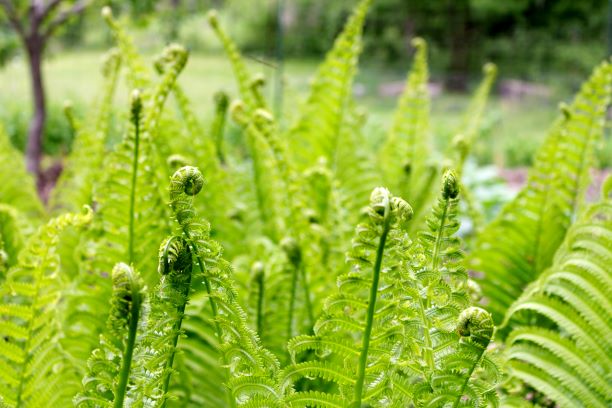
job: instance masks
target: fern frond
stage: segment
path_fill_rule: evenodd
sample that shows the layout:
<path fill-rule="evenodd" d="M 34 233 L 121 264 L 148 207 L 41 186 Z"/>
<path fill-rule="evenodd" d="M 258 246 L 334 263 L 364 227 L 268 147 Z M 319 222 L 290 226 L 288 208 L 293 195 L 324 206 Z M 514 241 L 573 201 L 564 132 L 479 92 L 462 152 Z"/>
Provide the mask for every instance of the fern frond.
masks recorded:
<path fill-rule="evenodd" d="M 3 323 L 0 327 L 0 365 L 2 373 L 0 380 L 0 395 L 8 406 L 32 406 L 65 405 L 69 402 L 76 383 L 75 375 L 58 342 L 62 334 L 60 329 L 57 308 L 61 300 L 62 278 L 60 274 L 60 260 L 56 249 L 61 231 L 71 226 L 82 227 L 92 220 L 92 212 L 88 207 L 84 214 L 67 214 L 53 219 L 39 229 L 28 241 L 20 255 L 18 263 L 8 271 L 7 278 L 0 288 L 3 302 L 0 306 L 0 316 Z"/>
<path fill-rule="evenodd" d="M 346 258 L 354 265 L 350 273 L 339 278 L 340 292 L 329 297 L 324 306 L 324 313 L 314 326 L 315 336 L 300 336 L 289 342 L 288 348 L 294 361 L 300 353 L 310 350 L 316 350 L 322 361 L 297 362 L 286 368 L 281 387 L 287 393 L 298 379 L 317 377 L 347 388 L 346 393 L 329 395 L 329 397 L 359 406 L 361 399 L 378 398 L 373 391 L 380 384 L 386 384 L 376 379 L 385 372 L 385 364 L 380 362 L 388 359 L 386 346 L 394 343 L 397 336 L 397 322 L 392 321 L 398 310 L 397 304 L 392 300 L 393 284 L 399 263 L 398 255 L 408 244 L 399 227 L 412 216 L 412 211 L 406 202 L 392 195 L 385 188 L 378 188 L 373 191 L 367 213 L 367 221 L 357 227 L 352 249 Z M 350 306 L 343 307 L 342 301 L 350 302 Z M 345 362 L 342 366 L 336 365 L 340 360 Z"/>
<path fill-rule="evenodd" d="M 221 246 L 209 237 L 210 228 L 207 222 L 197 219 L 191 200 L 203 188 L 204 180 L 198 169 L 193 167 L 184 167 L 176 172 L 171 179 L 170 196 L 170 204 L 180 228 L 181 236 L 191 251 L 198 275 L 203 281 L 214 329 L 222 364 L 227 373 L 224 380 L 231 379 L 235 381 L 244 376 L 252 376 L 272 379 L 279 365 L 275 357 L 262 347 L 257 336 L 246 324 L 246 315 L 238 303 L 236 294 L 231 277 L 229 264 L 221 258 Z M 204 341 L 199 345 L 192 343 L 189 349 L 194 353 L 196 348 L 203 347 L 203 353 L 210 353 L 211 347 L 215 347 L 215 342 Z M 233 407 L 236 403 L 247 404 L 250 399 L 250 395 L 240 395 L 226 401 Z"/>
<path fill-rule="evenodd" d="M 413 39 L 412 44 L 416 49 L 412 68 L 408 75 L 405 87 L 394 114 L 394 120 L 385 144 L 381 150 L 379 160 L 385 180 L 394 190 L 400 192 L 402 197 L 408 197 L 412 202 L 421 201 L 416 198 L 426 193 L 427 181 L 422 175 L 427 173 L 427 159 L 431 154 L 429 121 L 430 111 L 430 97 L 428 89 L 427 44 L 422 38 Z M 420 208 L 415 208 L 413 204 L 414 212 L 419 212 Z"/>
<path fill-rule="evenodd" d="M 107 406 L 122 407 L 127 394 L 137 333 L 143 330 L 142 318 L 143 306 L 145 302 L 143 283 L 138 273 L 126 264 L 120 263 L 114 266 L 112 273 L 113 291 L 110 302 L 111 306 L 107 324 L 107 332 L 100 336 L 100 348 L 93 351 L 88 363 L 88 372 L 83 381 L 84 391 L 75 397 L 74 402 L 77 407 L 94 407 Z"/>
<path fill-rule="evenodd" d="M 313 80 L 309 96 L 299 115 L 299 119 L 290 129 L 286 138 L 291 144 L 291 151 L 296 160 L 298 168 L 302 169 L 315 165 L 321 156 L 329 162 L 333 162 L 335 154 L 339 142 L 341 128 L 346 119 L 348 104 L 352 97 L 352 86 L 357 66 L 358 57 L 361 51 L 362 29 L 371 0 L 362 0 L 358 5 L 346 24 L 342 32 L 336 40 L 332 49 L 327 55 L 324 62 L 318 69 Z"/>
<path fill-rule="evenodd" d="M 514 200 L 506 205 L 494 221 L 483 230 L 476 242 L 476 248 L 470 257 L 470 267 L 485 274 L 481 284 L 484 296 L 490 301 L 490 308 L 497 322 L 501 321 L 508 307 L 518 297 L 522 290 L 551 264 L 554 253 L 561 243 L 569 225 L 578 208 L 589 182 L 588 172 L 593 162 L 593 150 L 602 136 L 604 116 L 610 100 L 612 81 L 612 65 L 607 61 L 596 68 L 591 77 L 583 86 L 571 105 L 563 110 L 562 117 L 556 122 L 536 157 L 535 164 L 529 174 L 527 184 Z"/>
<path fill-rule="evenodd" d="M 32 234 L 31 228 L 28 224 L 28 222 L 20 212 L 12 206 L 0 203 L 0 248 L 4 253 L 3 267 L 7 269 L 17 263 L 18 259 L 18 255 L 24 244 L 25 239 Z"/>
<path fill-rule="evenodd" d="M 94 119 L 78 126 L 75 132 L 75 141 L 73 145 L 71 154 L 66 163 L 57 184 L 52 193 L 50 206 L 54 211 L 65 210 L 73 211 L 84 205 L 90 205 L 92 201 L 92 193 L 94 181 L 101 175 L 100 170 L 105 152 L 105 143 L 108 132 L 112 103 L 116 88 L 121 64 L 121 56 L 117 50 L 113 49 L 106 55 L 102 70 L 104 78 L 103 92 L 93 115 Z"/>
<path fill-rule="evenodd" d="M 610 286 L 602 282 L 612 277 L 609 265 L 612 255 L 612 197 L 604 195 L 602 201 L 585 210 L 577 222 L 572 226 L 551 267 L 542 274 L 508 310 L 507 321 L 514 328 L 507 339 L 508 349 L 506 354 L 512 374 L 547 395 L 559 404 L 569 404 L 573 406 L 596 407 L 609 406 L 612 401 L 609 394 L 609 374 L 612 363 L 611 355 L 612 345 L 609 334 L 612 329 Z"/>
<path fill-rule="evenodd" d="M 252 91 L 252 78 L 236 45 L 233 41 L 227 34 L 219 22 L 218 16 L 216 10 L 211 10 L 207 16 L 209 24 L 221 42 L 226 53 L 230 61 L 238 87 L 241 99 L 245 101 L 246 110 L 249 112 L 258 108 L 266 108 L 262 103 L 263 101 L 257 99 Z"/>
<path fill-rule="evenodd" d="M 462 174 L 465 161 L 473 146 L 480 130 L 481 123 L 488 98 L 493 84 L 497 75 L 497 68 L 493 63 L 488 63 L 483 66 L 484 77 L 475 92 L 464 115 L 463 121 L 458 131 L 458 136 L 455 138 L 453 148 L 453 166 L 460 175 Z"/>
<path fill-rule="evenodd" d="M 125 29 L 114 17 L 110 7 L 104 6 L 101 13 L 104 20 L 108 26 L 117 43 L 117 45 L 121 52 L 121 56 L 125 62 L 128 69 L 128 74 L 127 74 L 129 89 L 135 89 L 144 90 L 148 89 L 151 83 L 150 74 L 144 62 L 138 53 L 132 39 L 128 34 Z"/>
<path fill-rule="evenodd" d="M 45 215 L 45 211 L 36 191 L 35 182 L 31 175 L 27 173 L 22 154 L 13 147 L 3 126 L 0 126 L 0 174 L 6 175 L 0 185 L 0 203 L 11 205 L 12 207 L 17 208 L 30 219 L 34 221 L 42 221 Z"/>

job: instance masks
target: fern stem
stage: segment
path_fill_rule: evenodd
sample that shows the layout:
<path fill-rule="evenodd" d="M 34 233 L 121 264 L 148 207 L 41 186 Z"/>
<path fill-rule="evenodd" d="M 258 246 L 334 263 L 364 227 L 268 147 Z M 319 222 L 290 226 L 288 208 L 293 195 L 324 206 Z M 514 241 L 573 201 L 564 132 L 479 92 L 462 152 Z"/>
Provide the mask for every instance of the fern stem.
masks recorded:
<path fill-rule="evenodd" d="M 138 325 L 140 317 L 141 303 L 141 296 L 136 285 L 131 285 L 131 293 L 132 305 L 129 313 L 131 313 L 128 330 L 128 339 L 123 354 L 121 372 L 115 394 L 114 408 L 122 408 L 126 392 L 130 372 Z"/>
<path fill-rule="evenodd" d="M 256 324 L 257 332 L 260 337 L 263 337 L 263 311 L 265 292 L 265 282 L 262 274 L 257 281 L 258 291 Z"/>
<path fill-rule="evenodd" d="M 430 321 L 425 314 L 425 310 L 429 308 L 429 305 L 424 305 L 422 299 L 419 299 L 420 310 L 419 310 L 421 321 L 423 325 L 423 333 L 425 344 L 424 350 L 425 360 L 429 369 L 429 373 L 427 375 L 427 381 L 430 380 L 429 376 L 434 370 L 434 360 L 433 355 L 432 342 L 430 333 L 431 329 Z"/>
<path fill-rule="evenodd" d="M 456 408 L 458 407 L 462 397 L 463 397 L 465 390 L 473 373 L 478 365 L 479 365 L 482 358 L 486 349 L 482 349 L 482 350 L 477 360 L 471 368 L 469 372 L 467 373 L 466 378 L 456 399 L 453 404 L 452 408 Z"/>
<path fill-rule="evenodd" d="M 419 311 L 421 320 L 424 327 L 423 333 L 425 345 L 424 350 L 424 355 L 429 371 L 427 375 L 427 380 L 430 380 L 429 376 L 432 374 L 435 368 L 433 354 L 433 347 L 430 333 L 431 329 L 431 324 L 430 320 L 426 315 L 426 310 L 430 308 L 429 298 L 427 298 L 424 304 L 422 299 L 419 299 L 420 311 Z M 430 268 L 432 272 L 438 269 L 440 248 L 447 217 L 449 202 L 447 198 L 444 202 L 443 211 L 440 220 L 439 228 L 437 232 Z"/>
<path fill-rule="evenodd" d="M 222 330 L 217 320 L 218 310 L 217 305 L 212 296 L 212 288 L 209 280 L 206 276 L 206 270 L 205 265 L 197 251 L 197 247 L 190 237 L 189 242 L 192 249 L 196 255 L 196 259 L 199 269 L 202 274 L 205 287 L 208 297 L 214 322 L 216 337 L 221 343 L 222 339 Z M 226 394 L 230 408 L 234 408 L 236 406 L 235 401 L 228 387 Z M 230 376 L 229 367 L 226 357 L 222 355 L 221 359 L 226 372 L 226 376 L 229 381 Z M 189 237 L 188 231 L 185 231 L 186 235 Z"/>
<path fill-rule="evenodd" d="M 311 331 L 314 326 L 314 316 L 310 294 L 310 287 L 307 278 L 306 273 L 306 269 L 303 265 L 300 269 L 301 286 L 303 290 L 303 294 L 305 301 L 306 310 L 308 319 L 309 331 Z"/>
<path fill-rule="evenodd" d="M 383 256 L 386 241 L 390 228 L 390 209 L 389 200 L 385 201 L 383 228 L 377 250 L 375 263 L 373 270 L 373 275 L 369 298 L 366 320 L 366 323 L 359 362 L 359 368 L 358 368 L 354 399 L 352 406 L 358 408 L 361 406 L 362 395 L 365 378 L 365 373 L 372 329 L 379 282 Z"/>
<path fill-rule="evenodd" d="M 185 285 L 185 291 L 183 294 L 185 297 L 185 301 L 181 303 L 177 309 L 179 318 L 175 324 L 174 332 L 175 334 L 173 339 L 172 350 L 169 358 L 167 363 L 167 367 L 172 368 L 173 364 L 181 328 L 188 297 L 191 286 L 192 274 L 190 274 Z M 161 395 L 166 395 L 169 387 L 171 372 L 170 370 L 167 370 L 165 376 L 162 389 L 164 393 Z M 166 399 L 164 399 L 161 406 L 163 408 L 166 406 Z M 120 406 L 116 406 L 115 408 L 120 408 Z"/>
<path fill-rule="evenodd" d="M 136 185 L 138 173 L 139 147 L 140 137 L 140 124 L 141 104 L 139 92 L 135 91 L 132 96 L 132 121 L 134 125 L 135 138 L 134 147 L 132 169 L 132 177 L 130 189 L 129 225 L 128 250 L 128 258 L 129 264 L 132 264 L 134 260 L 134 234 L 135 212 Z"/>
<path fill-rule="evenodd" d="M 434 249 L 432 254 L 431 269 L 432 272 L 438 269 L 439 257 L 440 250 L 448 211 L 449 204 L 449 200 L 447 198 L 444 202 L 443 212 L 440 218 L 440 227 L 437 232 L 436 239 L 434 246 Z"/>
<path fill-rule="evenodd" d="M 296 265 L 293 265 L 292 272 L 292 277 L 290 295 L 289 308 L 288 313 L 287 334 L 286 336 L 287 340 L 292 339 L 293 329 L 294 313 L 297 288 L 298 278 L 298 269 L 302 267 L 301 262 Z"/>

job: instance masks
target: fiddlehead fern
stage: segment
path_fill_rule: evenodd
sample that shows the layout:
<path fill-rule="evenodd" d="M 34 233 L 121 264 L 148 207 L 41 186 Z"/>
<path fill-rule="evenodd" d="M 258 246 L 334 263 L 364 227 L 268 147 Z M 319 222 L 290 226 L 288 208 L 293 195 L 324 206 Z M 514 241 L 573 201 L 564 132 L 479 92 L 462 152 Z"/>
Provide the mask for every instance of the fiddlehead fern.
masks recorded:
<path fill-rule="evenodd" d="M 494 330 L 492 315 L 479 307 L 469 307 L 461 312 L 457 320 L 456 332 L 461 338 L 452 346 L 451 351 L 440 359 L 438 371 L 433 378 L 432 384 L 434 391 L 426 400 L 428 406 L 446 406 L 452 403 L 453 408 L 468 406 L 484 407 L 497 404 L 497 398 L 495 388 L 499 374 L 496 366 L 485 354 L 493 336 Z"/>
<path fill-rule="evenodd" d="M 132 374 L 133 355 L 136 344 L 137 335 L 142 335 L 143 327 L 142 321 L 145 302 L 144 285 L 138 273 L 131 267 L 126 264 L 118 263 L 112 270 L 112 292 L 106 332 L 100 336 L 100 348 L 93 351 L 88 361 L 88 371 L 83 380 L 83 392 L 74 398 L 75 405 L 81 407 L 112 407 L 119 408 L 124 406 L 124 402 L 129 394 L 129 385 L 135 383 Z"/>
<path fill-rule="evenodd" d="M 196 265 L 197 276 L 203 280 L 205 287 L 216 336 L 220 344 L 219 349 L 223 367 L 227 370 L 226 380 L 231 379 L 228 385 L 232 393 L 226 402 L 233 407 L 244 391 L 239 385 L 244 384 L 244 376 L 248 376 L 250 380 L 270 381 L 271 376 L 278 368 L 278 363 L 272 355 L 260 346 L 258 337 L 246 326 L 246 317 L 236 299 L 236 295 L 231 278 L 229 264 L 221 258 L 221 246 L 210 238 L 208 223 L 197 218 L 193 208 L 193 198 L 203 187 L 205 180 L 197 168 L 187 166 L 177 171 L 171 179 L 170 190 L 170 203 L 180 228 L 180 235 L 172 237 L 165 244 L 169 249 L 161 252 L 161 272 L 184 265 L 184 272 L 191 271 L 192 265 Z M 187 251 L 191 254 L 191 260 L 187 260 Z M 186 301 L 190 292 L 184 292 Z M 193 350 L 190 345 L 186 350 Z M 176 329 L 170 331 L 176 334 Z M 207 379 L 198 379 L 205 382 Z"/>
<path fill-rule="evenodd" d="M 111 302 L 111 310 L 109 318 L 113 330 L 118 331 L 117 329 L 128 330 L 128 334 L 122 358 L 122 364 L 115 395 L 114 408 L 122 408 L 130 376 L 130 371 L 142 306 L 144 300 L 143 289 L 143 284 L 138 274 L 130 267 L 124 264 L 118 264 L 114 269 L 112 274 L 113 286 L 113 296 Z"/>
<path fill-rule="evenodd" d="M 332 392 L 321 395 L 330 400 L 342 401 L 343 406 L 359 406 L 363 402 L 373 402 L 378 400 L 388 381 L 387 352 L 401 336 L 402 328 L 393 320 L 399 311 L 398 304 L 393 300 L 401 262 L 402 255 L 411 245 L 401 228 L 412 217 L 412 210 L 404 200 L 392 196 L 385 188 L 376 188 L 372 193 L 365 221 L 357 227 L 353 246 L 347 257 L 352 267 L 350 272 L 339 278 L 339 292 L 328 297 L 325 303 L 323 314 L 314 326 L 314 336 L 297 336 L 289 342 L 288 348 L 294 361 L 305 351 L 313 350 L 323 357 L 321 361 L 308 361 L 291 365 L 283 370 L 280 376 L 283 389 L 288 398 L 306 397 L 306 393 L 302 391 L 295 392 L 292 388 L 297 379 L 318 377 L 338 384 L 339 393 Z"/>
<path fill-rule="evenodd" d="M 376 251 L 376 256 L 374 265 L 367 312 L 359 362 L 356 381 L 354 398 L 352 405 L 357 408 L 361 407 L 362 395 L 371 336 L 375 309 L 380 277 L 384 249 L 391 224 L 391 198 L 389 192 L 383 189 L 375 189 L 370 199 L 370 211 L 368 215 L 378 224 L 382 226 L 382 229 Z M 406 216 L 412 216 L 412 210 L 407 203 L 400 201 L 396 204 L 398 209 Z"/>

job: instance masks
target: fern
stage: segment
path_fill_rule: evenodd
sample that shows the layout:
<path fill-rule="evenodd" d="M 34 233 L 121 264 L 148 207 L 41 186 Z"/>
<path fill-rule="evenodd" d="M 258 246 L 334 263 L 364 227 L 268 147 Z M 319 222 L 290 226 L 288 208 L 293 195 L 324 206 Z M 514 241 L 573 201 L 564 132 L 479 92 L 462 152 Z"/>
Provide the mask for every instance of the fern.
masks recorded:
<path fill-rule="evenodd" d="M 406 81 L 406 85 L 394 114 L 394 120 L 388 137 L 380 153 L 380 164 L 383 169 L 385 179 L 394 190 L 399 191 L 403 197 L 409 197 L 414 201 L 423 202 L 417 198 L 427 193 L 427 178 L 421 176 L 428 172 L 427 158 L 431 155 L 429 120 L 430 110 L 430 98 L 428 88 L 427 47 L 426 42 L 419 38 L 411 42 L 416 49 L 413 66 Z M 420 207 L 414 209 L 419 212 Z"/>
<path fill-rule="evenodd" d="M 225 163 L 225 156 L 223 143 L 224 137 L 224 131 L 227 113 L 229 105 L 229 98 L 227 94 L 219 90 L 214 96 L 215 106 L 215 114 L 214 119 L 211 125 L 210 133 L 214 141 L 218 159 L 220 163 Z"/>
<path fill-rule="evenodd" d="M 37 194 L 34 181 L 30 174 L 26 173 L 25 163 L 20 153 L 13 147 L 3 126 L 0 126 L 0 173 L 6 175 L 0 185 L 0 203 L 7 204 L 17 208 L 29 218 L 34 221 L 38 221 L 42 220 L 45 214 L 42 204 Z"/>
<path fill-rule="evenodd" d="M 461 174 L 463 171 L 464 164 L 467 157 L 471 150 L 479 132 L 481 123 L 488 97 L 497 74 L 497 67 L 491 63 L 486 63 L 483 68 L 484 77 L 475 92 L 470 102 L 454 141 L 453 151 L 454 155 L 454 168 Z"/>
<path fill-rule="evenodd" d="M 66 214 L 51 220 L 37 231 L 28 241 L 20 255 L 18 263 L 8 271 L 7 278 L 0 288 L 3 301 L 0 305 L 0 338 L 2 343 L 0 349 L 0 395 L 7 406 L 17 406 L 26 405 L 30 407 L 63 406 L 70 401 L 75 385 L 74 373 L 58 342 L 62 335 L 57 314 L 57 307 L 61 299 L 62 279 L 59 258 L 56 251 L 60 233 L 69 226 L 82 226 L 90 222 L 92 217 L 92 211 L 88 208 L 84 214 Z"/>
<path fill-rule="evenodd" d="M 320 67 L 314 77 L 308 98 L 300 113 L 297 121 L 288 132 L 287 138 L 291 144 L 291 150 L 300 168 L 313 166 L 320 157 L 324 158 L 333 163 L 338 146 L 341 127 L 346 119 L 348 104 L 352 96 L 352 86 L 357 64 L 358 57 L 361 51 L 361 36 L 364 20 L 372 0 L 362 0 L 358 5 Z"/>
<path fill-rule="evenodd" d="M 133 355 L 137 334 L 143 330 L 142 317 L 145 300 L 143 284 L 137 272 L 125 264 L 119 263 L 112 269 L 113 293 L 110 301 L 111 305 L 106 332 L 100 336 L 100 348 L 93 351 L 88 363 L 89 372 L 83 380 L 84 391 L 75 397 L 74 402 L 76 406 L 85 407 L 102 407 L 107 406 L 122 407 L 128 390 Z"/>
<path fill-rule="evenodd" d="M 534 166 L 529 174 L 527 184 L 514 200 L 504 207 L 500 214 L 480 235 L 476 243 L 476 248 L 470 257 L 470 267 L 485 274 L 481 282 L 484 295 L 490 302 L 490 308 L 497 322 L 501 321 L 509 305 L 516 299 L 527 284 L 533 280 L 550 265 L 554 253 L 560 244 L 574 215 L 577 211 L 589 182 L 588 172 L 593 161 L 593 152 L 597 142 L 601 139 L 605 112 L 610 99 L 612 73 L 610 63 L 604 61 L 594 72 L 569 107 L 564 108 L 562 117 L 555 123 L 537 156 Z"/>
<path fill-rule="evenodd" d="M 384 368 L 384 364 L 375 362 L 385 358 L 385 345 L 392 341 L 399 329 L 398 325 L 392 324 L 394 304 L 390 297 L 393 290 L 390 280 L 399 267 L 396 253 L 402 251 L 405 244 L 399 225 L 409 219 L 412 212 L 409 206 L 401 199 L 392 197 L 386 189 L 378 188 L 373 191 L 368 209 L 368 220 L 357 228 L 357 234 L 349 258 L 354 265 L 353 270 L 339 279 L 340 292 L 327 299 L 323 314 L 316 323 L 313 336 L 295 338 L 287 345 L 296 363 L 284 369 L 281 383 L 284 389 L 290 389 L 298 378 L 313 377 L 337 383 L 340 388 L 338 393 L 332 393 L 328 396 L 360 407 L 362 399 L 368 402 L 371 382 Z M 311 361 L 299 363 L 295 360 L 298 354 L 306 350 L 313 349 L 325 356 L 331 348 L 345 363 L 344 368 L 330 363 Z M 359 342 L 351 335 L 355 330 L 359 333 Z"/>
<path fill-rule="evenodd" d="M 195 216 L 190 199 L 201 191 L 204 180 L 198 169 L 191 167 L 184 167 L 176 172 L 172 179 L 170 191 L 170 202 L 180 228 L 180 234 L 172 238 L 168 242 L 183 243 L 181 250 L 164 251 L 160 254 L 177 254 L 172 259 L 175 264 L 180 263 L 187 272 L 195 265 L 198 278 L 203 280 L 205 292 L 207 296 L 216 337 L 219 341 L 219 351 L 223 365 L 228 371 L 228 376 L 237 376 L 243 372 L 248 372 L 250 376 L 265 378 L 278 364 L 273 356 L 262 348 L 256 335 L 247 327 L 245 315 L 236 300 L 236 294 L 229 273 L 229 264 L 221 258 L 221 249 L 218 243 L 210 239 L 208 235 L 209 230 L 208 223 L 198 220 Z M 168 348 L 166 371 L 172 367 L 172 356 L 176 347 L 182 319 L 189 290 L 190 274 L 184 272 L 182 279 L 183 285 L 178 294 L 168 297 L 176 303 L 178 313 L 172 330 L 167 331 L 173 339 Z M 171 267 L 163 256 L 161 260 L 162 272 Z M 229 397 L 228 403 L 233 407 L 235 398 Z M 161 393 L 152 394 L 164 397 L 167 388 Z M 167 330 L 168 323 L 158 321 L 157 325 L 164 324 Z"/>
<path fill-rule="evenodd" d="M 76 135 L 71 154 L 52 194 L 50 207 L 56 211 L 61 209 L 73 211 L 83 205 L 90 205 L 92 201 L 92 193 L 94 181 L 100 175 L 99 171 L 105 151 L 105 145 L 111 112 L 112 103 L 117 84 L 118 76 L 121 65 L 121 56 L 117 50 L 111 50 L 106 56 L 103 66 L 103 73 L 105 80 L 103 93 L 93 116 L 95 119 L 82 125 L 73 125 Z"/>
<path fill-rule="evenodd" d="M 4 204 L 0 204 L 0 248 L 4 253 L 4 259 L 3 264 L 4 268 L 11 267 L 17 263 L 19 253 L 23 247 L 25 239 L 32 234 L 31 228 L 24 216 L 11 206 Z"/>
<path fill-rule="evenodd" d="M 128 78 L 128 85 L 130 89 L 149 89 L 151 83 L 150 74 L 137 51 L 133 41 L 127 33 L 122 25 L 115 20 L 111 8 L 107 6 L 102 9 L 102 16 L 106 23 L 109 27 L 117 43 L 125 63 L 128 69 L 127 80 Z"/>
<path fill-rule="evenodd" d="M 245 102 L 246 111 L 250 111 L 259 108 L 265 108 L 265 103 L 261 98 L 257 98 L 253 90 L 253 86 L 252 79 L 236 45 L 221 26 L 217 14 L 216 10 L 211 10 L 207 16 L 209 24 L 220 40 L 230 61 L 238 87 L 241 99 Z"/>
<path fill-rule="evenodd" d="M 296 364 L 285 369 L 281 384 L 286 388 L 295 383 L 296 378 L 315 377 L 336 383 L 338 391 L 329 393 L 329 397 L 339 401 L 344 405 L 383 404 L 389 401 L 404 401 L 406 405 L 427 406 L 486 406 L 497 401 L 495 386 L 499 378 L 498 366 L 485 354 L 493 333 L 492 317 L 480 308 L 469 308 L 467 273 L 460 263 L 461 255 L 454 234 L 459 227 L 456 219 L 458 187 L 456 176 L 452 172 L 445 175 L 443 191 L 428 223 L 429 231 L 421 234 L 417 242 L 412 243 L 405 234 L 405 219 L 411 212 L 410 207 L 401 199 L 390 197 L 386 190 L 375 190 L 368 214 L 375 223 L 378 217 L 379 227 L 360 225 L 349 259 L 357 265 L 353 271 L 339 279 L 340 292 L 327 299 L 324 313 L 315 326 L 315 336 L 298 336 L 289 343 L 289 349 L 294 357 L 307 350 L 314 350 L 328 362 L 312 361 Z M 348 333 L 360 333 L 361 346 L 355 345 L 355 336 Z M 366 275 L 368 266 L 374 268 L 373 278 Z M 376 204 L 381 193 L 386 206 Z M 398 214 L 385 220 L 392 208 Z"/>
<path fill-rule="evenodd" d="M 612 343 L 609 335 L 612 318 L 610 314 L 612 294 L 610 288 L 611 271 L 609 267 L 612 256 L 612 196 L 608 180 L 608 187 L 604 188 L 602 201 L 586 209 L 575 224 L 570 229 L 550 268 L 543 273 L 508 310 L 506 325 L 516 319 L 507 341 L 508 348 L 505 354 L 510 366 L 510 374 L 550 397 L 561 406 L 592 407 L 606 407 L 612 403 L 609 391 Z M 526 322 L 525 316 L 532 317 Z"/>

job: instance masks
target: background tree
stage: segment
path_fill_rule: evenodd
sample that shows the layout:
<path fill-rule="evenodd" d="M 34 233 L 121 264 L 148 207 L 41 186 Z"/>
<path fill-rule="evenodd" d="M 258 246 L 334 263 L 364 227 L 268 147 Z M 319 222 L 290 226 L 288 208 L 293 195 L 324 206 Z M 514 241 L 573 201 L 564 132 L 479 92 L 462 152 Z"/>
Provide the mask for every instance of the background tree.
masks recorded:
<path fill-rule="evenodd" d="M 41 167 L 42 147 L 42 142 L 46 116 L 45 92 L 42 69 L 42 60 L 47 44 L 57 31 L 61 27 L 72 17 L 82 13 L 92 0 L 0 0 L 0 5 L 5 17 L 19 38 L 27 55 L 29 69 L 32 88 L 33 113 L 29 129 L 26 150 L 26 164 L 28 171 L 36 176 L 39 192 L 46 181 Z"/>

